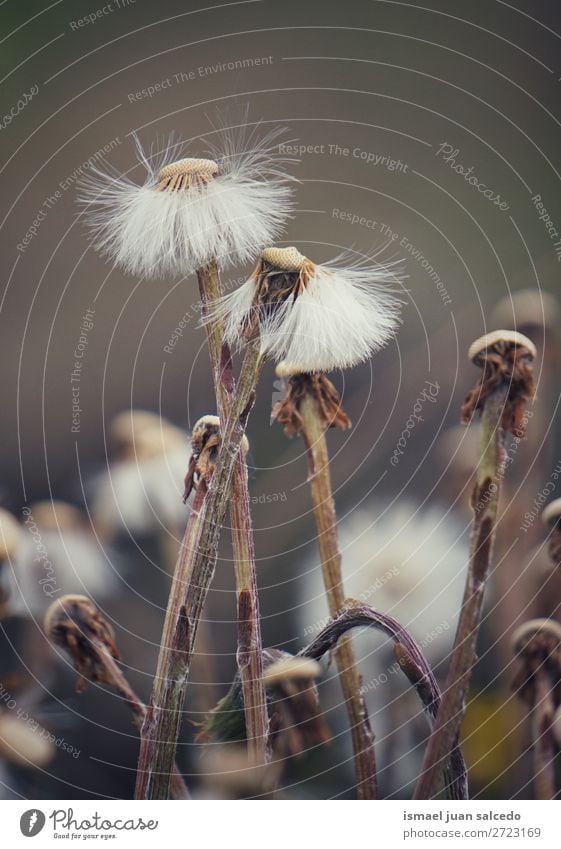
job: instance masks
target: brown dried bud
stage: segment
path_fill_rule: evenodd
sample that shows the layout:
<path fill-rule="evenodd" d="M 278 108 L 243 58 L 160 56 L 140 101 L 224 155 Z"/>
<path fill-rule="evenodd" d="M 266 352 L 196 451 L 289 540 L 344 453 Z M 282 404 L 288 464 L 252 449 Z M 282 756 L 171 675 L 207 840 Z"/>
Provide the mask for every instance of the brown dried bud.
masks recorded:
<path fill-rule="evenodd" d="M 208 414 L 201 417 L 193 426 L 191 438 L 192 452 L 188 470 L 184 481 L 185 485 L 183 499 L 185 504 L 192 490 L 197 488 L 202 480 L 207 487 L 214 472 L 221 443 L 220 428 L 220 421 L 218 416 Z M 241 444 L 241 450 L 245 455 L 249 450 L 249 442 L 244 434 Z"/>
<path fill-rule="evenodd" d="M 120 655 L 114 640 L 114 630 L 103 617 L 94 603 L 85 596 L 75 595 L 66 595 L 54 602 L 47 611 L 44 624 L 45 632 L 50 640 L 68 653 L 76 670 L 82 678 L 94 682 L 114 684 L 114 676 L 109 670 L 105 661 L 106 656 L 119 661 Z M 79 681 L 78 688 L 83 690 L 84 682 Z"/>
<path fill-rule="evenodd" d="M 275 404 L 272 411 L 272 417 L 284 426 L 284 431 L 287 436 L 292 436 L 301 431 L 302 423 L 300 408 L 304 399 L 309 396 L 315 399 L 322 424 L 326 428 L 338 428 L 344 430 L 351 427 L 351 422 L 341 406 L 341 402 L 339 394 L 334 386 L 324 373 L 295 373 L 291 370 L 287 371 L 282 362 L 277 368 L 276 372 L 279 377 L 284 377 L 290 373 L 288 393 L 285 399 Z"/>
<path fill-rule="evenodd" d="M 531 363 L 536 356 L 536 349 L 531 340 L 516 331 L 498 330 L 477 339 L 469 348 L 468 356 L 474 363 L 482 368 L 482 373 L 476 385 L 468 394 L 462 408 L 462 423 L 469 424 L 476 412 L 481 412 L 489 395 L 501 387 L 505 388 L 506 396 L 501 421 L 501 427 L 519 438 L 524 436 L 524 410 L 527 402 L 533 398 L 535 393 Z"/>

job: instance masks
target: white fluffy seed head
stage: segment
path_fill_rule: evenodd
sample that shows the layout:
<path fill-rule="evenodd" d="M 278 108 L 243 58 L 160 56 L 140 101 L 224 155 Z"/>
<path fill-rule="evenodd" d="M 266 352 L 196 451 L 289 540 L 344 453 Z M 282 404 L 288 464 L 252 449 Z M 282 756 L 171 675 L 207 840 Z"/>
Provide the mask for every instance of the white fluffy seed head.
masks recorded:
<path fill-rule="evenodd" d="M 138 157 L 146 172 L 145 182 L 139 186 L 127 176 L 112 172 L 110 166 L 93 166 L 82 181 L 79 200 L 84 205 L 84 215 L 92 231 L 92 241 L 97 250 L 131 274 L 150 277 L 161 277 L 168 274 L 186 275 L 217 258 L 222 267 L 251 260 L 260 249 L 278 236 L 293 207 L 291 181 L 283 169 L 287 160 L 278 151 L 279 130 L 274 130 L 260 138 L 254 129 L 237 136 L 227 131 L 220 133 L 216 146 L 210 149 L 211 159 L 195 159 L 184 156 L 184 146 L 169 141 L 162 151 L 144 151 L 136 138 Z"/>
<path fill-rule="evenodd" d="M 395 265 L 378 264 L 368 260 L 348 265 L 344 263 L 344 258 L 329 265 L 316 265 L 304 257 L 297 270 L 289 271 L 279 268 L 279 274 L 294 274 L 294 297 L 290 295 L 270 308 L 261 310 L 257 299 L 261 274 L 265 272 L 261 262 L 250 279 L 235 291 L 222 297 L 206 320 L 223 319 L 225 326 L 225 338 L 231 346 L 238 346 L 244 342 L 243 331 L 258 315 L 261 353 L 279 362 L 283 360 L 286 373 L 324 371 L 350 367 L 366 359 L 386 344 L 394 335 L 399 322 L 400 301 L 387 283 L 401 281 Z"/>

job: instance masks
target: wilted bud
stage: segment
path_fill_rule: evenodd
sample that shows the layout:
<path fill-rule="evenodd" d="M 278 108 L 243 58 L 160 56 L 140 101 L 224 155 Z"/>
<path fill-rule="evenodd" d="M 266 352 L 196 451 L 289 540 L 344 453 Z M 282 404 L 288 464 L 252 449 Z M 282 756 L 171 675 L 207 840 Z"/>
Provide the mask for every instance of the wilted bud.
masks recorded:
<path fill-rule="evenodd" d="M 276 372 L 278 377 L 289 377 L 289 386 L 286 398 L 276 403 L 271 416 L 284 426 L 284 433 L 289 436 L 301 432 L 302 420 L 300 412 L 301 406 L 306 397 L 314 398 L 317 406 L 318 415 L 324 428 L 333 428 L 347 429 L 351 427 L 351 422 L 341 406 L 341 399 L 335 387 L 323 372 L 309 373 L 296 372 L 293 368 L 282 362 L 277 367 Z"/>
<path fill-rule="evenodd" d="M 82 678 L 93 682 L 113 683 L 113 676 L 109 673 L 104 659 L 107 654 L 113 659 L 119 660 L 120 656 L 114 641 L 114 633 L 112 628 L 102 616 L 95 604 L 85 596 L 67 595 L 59 599 L 50 606 L 45 617 L 44 629 L 49 639 L 68 653 L 76 670 Z M 79 687 L 83 688 L 83 682 L 79 682 Z"/>
<path fill-rule="evenodd" d="M 186 502 L 192 490 L 197 488 L 202 481 L 208 486 L 214 472 L 221 444 L 220 425 L 219 416 L 208 414 L 198 419 L 193 427 L 191 438 L 192 453 L 187 473 L 184 480 L 185 485 L 183 501 Z M 245 455 L 249 450 L 249 442 L 244 434 L 241 443 L 241 450 Z"/>
<path fill-rule="evenodd" d="M 476 365 L 481 367 L 482 373 L 475 387 L 469 392 L 462 408 L 462 422 L 467 425 L 477 411 L 481 413 L 490 394 L 501 388 L 505 390 L 505 401 L 501 419 L 501 425 L 505 432 L 509 431 L 520 438 L 524 435 L 524 423 L 523 416 L 526 403 L 533 398 L 535 391 L 531 364 L 537 355 L 535 346 L 532 341 L 522 334 L 512 330 L 497 330 L 484 335 L 473 342 L 468 351 L 468 357 Z"/>

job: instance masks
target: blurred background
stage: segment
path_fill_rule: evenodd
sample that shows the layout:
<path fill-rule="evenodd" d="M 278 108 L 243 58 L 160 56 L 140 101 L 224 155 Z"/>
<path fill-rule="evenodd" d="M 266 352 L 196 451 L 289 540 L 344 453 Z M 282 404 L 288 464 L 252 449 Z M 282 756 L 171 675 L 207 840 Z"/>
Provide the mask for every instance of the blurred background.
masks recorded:
<path fill-rule="evenodd" d="M 384 246 L 383 258 L 404 261 L 403 323 L 395 341 L 368 363 L 333 377 L 354 427 L 328 434 L 348 593 L 392 614 L 410 628 L 443 680 L 461 599 L 468 541 L 470 480 L 477 460 L 477 427 L 458 427 L 460 405 L 478 374 L 465 355 L 471 340 L 498 326 L 524 330 L 537 345 L 537 398 L 530 410 L 527 441 L 510 446 L 496 556 L 464 738 L 473 794 L 485 798 L 532 797 L 524 711 L 509 689 L 515 670 L 508 637 L 514 625 L 534 615 L 558 616 L 561 586 L 548 561 L 538 514 L 544 503 L 560 495 L 561 441 L 558 424 L 560 345 L 558 286 L 561 255 L 560 143 L 561 12 L 554 0 L 505 2 L 362 2 L 244 0 L 198 6 L 178 0 L 43 3 L 7 0 L 2 4 L 2 229 L 0 498 L 4 556 L 0 675 L 0 791 L 7 798 L 131 797 L 138 742 L 126 708 L 111 690 L 94 684 L 79 696 L 70 663 L 47 644 L 41 627 L 44 610 L 63 591 L 90 594 L 114 628 L 127 676 L 141 697 L 148 700 L 174 558 L 187 515 L 180 498 L 189 455 L 188 431 L 200 415 L 214 412 L 204 333 L 199 327 L 195 278 L 154 281 L 129 279 L 94 253 L 78 215 L 75 185 L 101 155 L 119 172 L 141 180 L 131 132 L 147 145 L 174 133 L 203 154 L 217 123 L 283 125 L 289 143 L 299 146 L 297 210 L 283 240 L 320 263 L 347 249 L 363 254 Z M 258 563 L 264 644 L 295 653 L 311 639 L 327 616 L 301 441 L 287 439 L 269 413 L 285 389 L 269 366 L 263 374 L 249 428 L 250 484 Z M 213 796 L 234 792 L 220 783 L 221 760 L 195 742 L 197 722 L 226 691 L 235 673 L 236 627 L 230 537 L 226 527 L 186 711 L 178 763 L 196 792 Z M 386 797 L 409 796 L 427 732 L 417 705 L 395 672 L 387 644 L 368 633 L 357 639 L 365 692 L 378 742 L 381 790 Z M 333 740 L 284 765 L 284 794 L 294 798 L 353 798 L 354 775 L 340 692 L 331 665 L 320 680 L 320 700 Z M 419 397 L 423 411 L 396 463 L 394 451 Z M 229 289 L 246 279 L 250 266 L 223 275 Z"/>

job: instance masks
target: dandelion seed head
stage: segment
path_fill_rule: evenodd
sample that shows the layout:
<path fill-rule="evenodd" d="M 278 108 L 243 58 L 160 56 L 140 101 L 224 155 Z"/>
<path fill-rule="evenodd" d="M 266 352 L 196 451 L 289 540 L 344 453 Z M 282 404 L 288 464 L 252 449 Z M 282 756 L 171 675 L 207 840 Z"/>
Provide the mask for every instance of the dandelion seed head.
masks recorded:
<path fill-rule="evenodd" d="M 79 196 L 94 247 L 104 256 L 112 260 L 127 273 L 154 278 L 170 275 L 187 275 L 217 259 L 222 267 L 252 260 L 258 251 L 279 235 L 293 208 L 291 178 L 285 172 L 286 157 L 279 153 L 278 139 L 283 131 L 276 129 L 260 137 L 253 130 L 234 136 L 226 131 L 219 132 L 217 143 L 209 148 L 210 158 L 188 157 L 186 146 L 169 139 L 160 150 L 145 151 L 136 138 L 138 160 L 146 172 L 144 183 L 136 184 L 127 175 L 115 172 L 108 163 L 91 168 L 81 182 Z"/>
<path fill-rule="evenodd" d="M 294 248 L 285 248 L 268 248 L 262 252 L 257 266 L 249 280 L 235 291 L 224 296 L 202 321 L 223 320 L 225 328 L 225 337 L 230 345 L 239 347 L 253 336 L 259 337 L 262 354 L 278 362 L 284 361 L 285 373 L 325 371 L 353 366 L 365 360 L 385 345 L 394 335 L 399 323 L 400 301 L 390 283 L 400 283 L 400 275 L 394 263 L 382 264 L 370 258 L 352 263 L 348 257 L 342 257 L 330 264 L 317 265 Z"/>

